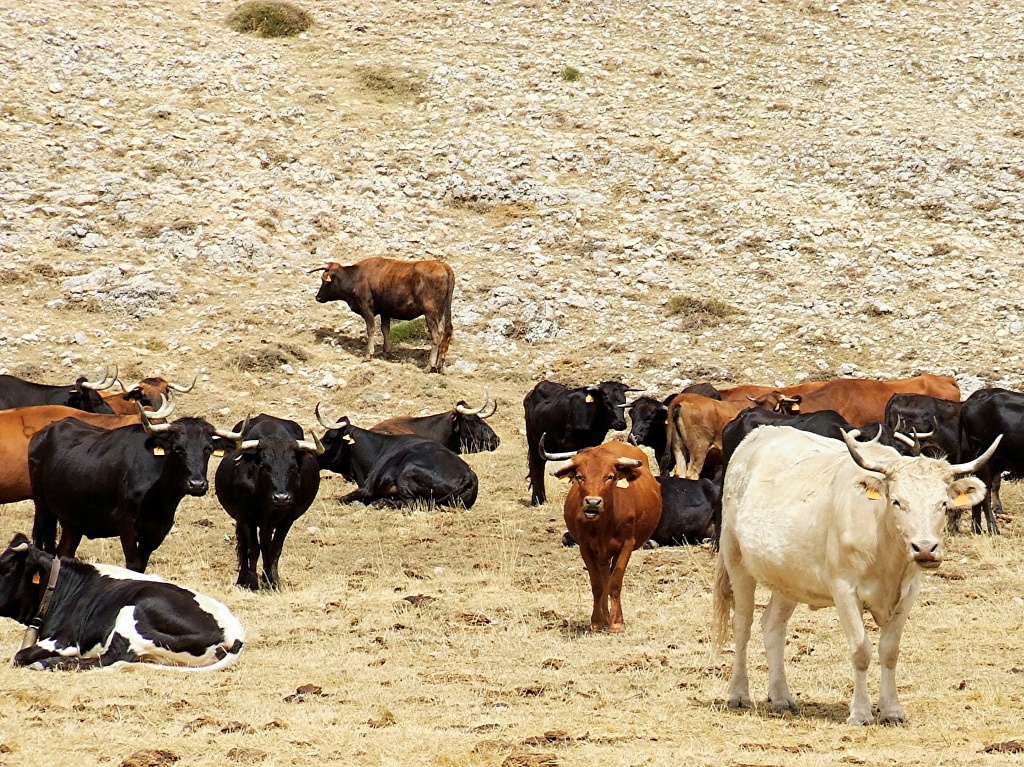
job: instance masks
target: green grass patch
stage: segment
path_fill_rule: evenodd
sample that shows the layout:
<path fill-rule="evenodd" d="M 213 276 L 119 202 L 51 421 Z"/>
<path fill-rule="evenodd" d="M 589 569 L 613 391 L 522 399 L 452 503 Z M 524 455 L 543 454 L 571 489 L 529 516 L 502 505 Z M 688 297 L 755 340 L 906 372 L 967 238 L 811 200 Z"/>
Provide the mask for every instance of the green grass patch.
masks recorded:
<path fill-rule="evenodd" d="M 420 317 L 410 321 L 393 323 L 390 332 L 390 336 L 392 343 L 399 343 L 409 341 L 416 341 L 429 340 L 430 336 L 426 326 L 424 318 Z"/>
<path fill-rule="evenodd" d="M 581 79 L 582 73 L 577 68 L 570 66 L 565 66 L 560 72 L 560 78 L 566 82 L 575 82 Z"/>
<path fill-rule="evenodd" d="M 240 5 L 228 18 L 227 23 L 232 30 L 241 33 L 251 33 L 267 38 L 294 36 L 309 29 L 312 25 L 312 19 L 305 11 L 290 3 L 276 0 L 251 0 Z"/>

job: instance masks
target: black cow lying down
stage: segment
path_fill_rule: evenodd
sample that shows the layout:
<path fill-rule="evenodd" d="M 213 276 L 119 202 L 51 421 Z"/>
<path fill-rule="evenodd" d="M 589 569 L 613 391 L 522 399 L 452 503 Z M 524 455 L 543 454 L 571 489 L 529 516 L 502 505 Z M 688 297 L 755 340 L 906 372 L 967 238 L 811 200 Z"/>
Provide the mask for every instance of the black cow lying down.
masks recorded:
<path fill-rule="evenodd" d="M 644 548 L 654 548 L 660 546 L 675 546 L 700 543 L 712 536 L 715 506 L 721 501 L 722 483 L 705 478 L 697 480 L 664 476 L 657 476 L 657 480 L 661 487 L 662 501 L 662 514 L 658 524 Z M 576 546 L 576 542 L 567 531 L 561 540 L 564 546 Z"/>
<path fill-rule="evenodd" d="M 132 662 L 168 667 L 185 671 L 206 671 L 224 669 L 236 662 L 243 647 L 244 629 L 226 606 L 216 600 L 152 576 L 109 565 L 89 565 L 72 558 L 58 559 L 31 545 L 25 534 L 17 533 L 0 557 L 0 614 L 29 626 L 22 648 L 14 657 L 14 665 L 42 669 L 73 669 L 106 668 Z"/>

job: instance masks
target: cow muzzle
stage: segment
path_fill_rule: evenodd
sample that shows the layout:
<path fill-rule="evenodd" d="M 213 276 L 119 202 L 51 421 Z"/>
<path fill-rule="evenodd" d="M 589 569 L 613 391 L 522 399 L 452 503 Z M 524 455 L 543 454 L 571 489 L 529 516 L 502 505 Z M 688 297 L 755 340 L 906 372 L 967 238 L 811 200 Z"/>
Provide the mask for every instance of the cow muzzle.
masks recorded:
<path fill-rule="evenodd" d="M 588 519 L 593 519 L 597 517 L 603 508 L 603 499 L 598 496 L 588 496 L 584 498 L 583 515 Z"/>
<path fill-rule="evenodd" d="M 207 492 L 209 484 L 205 478 L 203 479 L 189 479 L 186 484 L 186 489 L 188 494 L 194 496 L 202 496 Z"/>
<path fill-rule="evenodd" d="M 919 538 L 910 542 L 910 554 L 912 561 L 922 568 L 927 569 L 934 569 L 941 565 L 943 558 L 942 546 L 940 540 L 933 538 Z"/>
<path fill-rule="evenodd" d="M 276 507 L 284 507 L 290 505 L 293 498 L 291 493 L 280 492 L 276 492 L 271 495 L 271 502 Z"/>

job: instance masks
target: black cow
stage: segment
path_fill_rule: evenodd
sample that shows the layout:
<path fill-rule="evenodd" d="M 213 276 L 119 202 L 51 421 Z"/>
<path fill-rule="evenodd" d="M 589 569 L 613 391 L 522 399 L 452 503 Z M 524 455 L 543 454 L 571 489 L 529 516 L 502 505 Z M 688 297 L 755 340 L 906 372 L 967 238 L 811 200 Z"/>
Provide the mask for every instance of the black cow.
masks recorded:
<path fill-rule="evenodd" d="M 340 504 L 359 501 L 365 504 L 381 501 L 394 505 L 410 505 L 417 501 L 423 501 L 430 505 L 472 507 L 478 495 L 478 479 L 472 468 L 453 452 L 439 443 L 414 435 L 388 435 L 352 426 L 346 416 L 333 424 L 320 416 L 319 404 L 316 409 L 317 420 L 328 430 L 322 439 L 325 452 L 318 456 L 319 467 L 342 475 L 348 480 L 357 484 L 358 488 L 339 499 Z"/>
<path fill-rule="evenodd" d="M 31 545 L 25 534 L 17 533 L 0 557 L 0 615 L 29 626 L 21 649 L 14 655 L 14 665 L 40 669 L 88 669 L 135 662 L 165 666 L 184 671 L 207 671 L 223 669 L 236 662 L 242 650 L 245 633 L 240 623 L 223 603 L 150 575 L 142 575 L 119 567 L 86 564 L 73 558 L 57 558 Z"/>
<path fill-rule="evenodd" d="M 604 382 L 600 384 L 570 389 L 565 385 L 549 381 L 541 381 L 524 397 L 529 470 L 528 478 L 532 494 L 531 505 L 539 505 L 547 502 L 544 481 L 544 462 L 540 450 L 540 439 L 546 434 L 546 449 L 558 452 L 574 451 L 601 444 L 609 430 L 625 430 L 626 424 L 623 410 L 626 406 L 625 394 L 630 391 L 636 391 L 619 382 Z"/>
<path fill-rule="evenodd" d="M 233 447 L 243 434 L 219 430 L 201 418 L 183 418 L 171 423 L 154 424 L 152 420 L 166 417 L 172 409 L 169 405 L 155 412 L 142 411 L 142 424 L 107 430 L 67 417 L 35 433 L 29 444 L 29 471 L 35 505 L 33 543 L 48 553 L 58 553 L 60 557 L 74 556 L 83 535 L 90 538 L 120 537 L 127 568 L 144 573 L 151 553 L 160 545 L 173 524 L 177 506 L 185 495 L 202 496 L 208 491 L 207 466 L 213 450 Z M 55 541 L 58 521 L 62 529 L 59 547 Z"/>
<path fill-rule="evenodd" d="M 988 388 L 975 391 L 962 404 L 959 422 L 959 448 L 961 461 L 970 460 L 977 455 L 1001 433 L 1003 438 L 994 455 L 976 474 L 988 487 L 984 501 L 971 512 L 974 533 L 981 533 L 981 514 L 985 514 L 989 534 L 1000 534 L 995 515 L 1003 513 L 999 492 L 1003 473 L 1008 471 L 1012 479 L 1024 475 L 1024 394 L 1001 388 Z"/>
<path fill-rule="evenodd" d="M 320 484 L 319 466 L 314 456 L 324 453 L 324 448 L 315 435 L 312 442 L 304 440 L 301 426 L 293 421 L 262 414 L 253 418 L 243 440 L 237 448 L 224 456 L 215 474 L 215 492 L 220 503 L 236 523 L 236 543 L 239 568 L 237 584 L 252 590 L 258 590 L 257 564 L 261 553 L 263 557 L 262 583 L 266 587 L 279 589 L 278 563 L 285 539 L 292 525 L 309 508 L 316 496 Z M 234 428 L 239 433 L 245 424 L 239 422 Z"/>
<path fill-rule="evenodd" d="M 720 502 L 722 491 L 721 483 L 705 478 L 694 480 L 660 475 L 657 479 L 661 487 L 662 507 L 661 518 L 649 541 L 657 546 L 674 546 L 700 543 L 712 535 L 715 508 Z M 577 543 L 567 531 L 562 538 L 563 546 L 571 546 Z M 646 549 L 655 547 L 645 544 Z"/>
<path fill-rule="evenodd" d="M 115 413 L 98 392 L 110 388 L 116 381 L 116 368 L 114 375 L 109 377 L 105 371 L 103 380 L 99 382 L 90 382 L 83 376 L 79 377 L 73 385 L 48 385 L 31 382 L 9 375 L 0 375 L 0 410 L 43 405 L 61 405 L 93 413 L 110 414 Z"/>
<path fill-rule="evenodd" d="M 652 397 L 641 396 L 627 406 L 627 411 L 630 417 L 631 425 L 628 441 L 632 444 L 650 446 L 655 453 L 660 474 L 665 475 L 669 474 L 675 465 L 675 459 L 667 444 L 667 418 L 669 402 L 681 393 L 693 393 L 713 399 L 721 401 L 721 396 L 715 387 L 707 383 L 699 383 L 687 387 L 680 392 L 671 394 L 660 402 Z"/>
<path fill-rule="evenodd" d="M 414 434 L 439 443 L 456 453 L 466 453 L 496 450 L 500 444 L 500 439 L 485 421 L 496 413 L 497 403 L 491 401 L 486 393 L 484 404 L 477 408 L 470 408 L 464 400 L 457 403 L 454 409 L 433 415 L 418 417 L 397 417 L 388 419 L 373 426 L 370 430 L 384 434 Z M 490 403 L 494 405 L 488 413 L 484 412 Z"/>
<path fill-rule="evenodd" d="M 920 443 L 921 454 L 934 458 L 944 458 L 955 464 L 959 459 L 959 424 L 962 402 L 946 400 L 919 394 L 898 393 L 889 398 L 885 411 L 885 421 L 888 426 L 905 434 L 916 435 Z"/>

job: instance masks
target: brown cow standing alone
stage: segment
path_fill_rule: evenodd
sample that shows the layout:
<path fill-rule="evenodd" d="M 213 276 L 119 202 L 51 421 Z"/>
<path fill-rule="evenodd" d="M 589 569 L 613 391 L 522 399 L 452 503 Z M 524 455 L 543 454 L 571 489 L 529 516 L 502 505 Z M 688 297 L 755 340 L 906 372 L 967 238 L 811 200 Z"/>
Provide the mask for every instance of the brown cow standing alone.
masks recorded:
<path fill-rule="evenodd" d="M 638 448 L 621 442 L 610 442 L 603 445 L 587 448 L 574 454 L 544 455 L 546 461 L 573 456 L 552 468 L 549 474 L 570 480 L 571 488 L 564 502 L 564 518 L 568 531 L 578 543 L 590 578 L 594 601 L 591 623 L 591 631 L 605 630 L 618 633 L 623 630 L 621 595 L 623 576 L 631 554 L 648 540 L 656 528 L 661 515 L 662 503 L 660 486 L 651 473 L 646 455 Z"/>
<path fill-rule="evenodd" d="M 441 372 L 452 335 L 451 305 L 454 288 L 454 273 L 450 266 L 440 261 L 424 261 L 410 262 L 374 257 L 346 266 L 333 262 L 308 272 L 323 271 L 321 287 L 315 299 L 321 303 L 342 299 L 365 320 L 367 331 L 367 355 L 373 357 L 375 316 L 380 315 L 385 355 L 391 351 L 390 324 L 392 319 L 410 320 L 423 315 L 432 339 L 429 368 L 430 372 Z"/>

